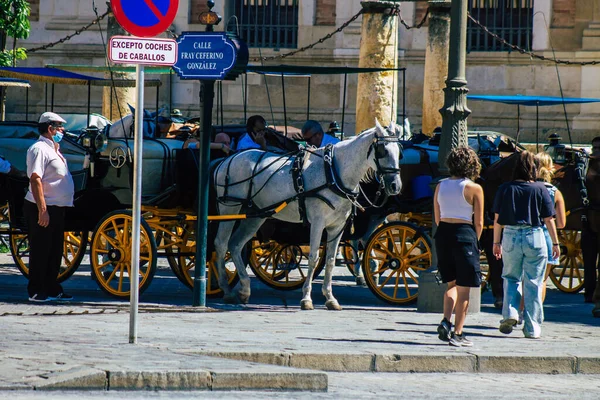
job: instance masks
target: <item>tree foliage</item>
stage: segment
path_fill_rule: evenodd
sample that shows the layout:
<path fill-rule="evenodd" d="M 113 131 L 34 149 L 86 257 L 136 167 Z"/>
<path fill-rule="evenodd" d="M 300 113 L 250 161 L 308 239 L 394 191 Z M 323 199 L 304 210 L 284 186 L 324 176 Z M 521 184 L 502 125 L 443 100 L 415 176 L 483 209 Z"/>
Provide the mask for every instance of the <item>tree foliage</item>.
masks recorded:
<path fill-rule="evenodd" d="M 12 39 L 9 43 L 9 38 L 16 39 L 25 39 L 29 36 L 30 28 L 29 15 L 30 17 L 30 6 L 27 0 L 0 0 L 0 66 L 9 66 L 13 65 L 14 61 L 25 59 L 27 55 L 24 48 L 12 48 Z M 7 50 L 7 43 L 9 47 Z"/>

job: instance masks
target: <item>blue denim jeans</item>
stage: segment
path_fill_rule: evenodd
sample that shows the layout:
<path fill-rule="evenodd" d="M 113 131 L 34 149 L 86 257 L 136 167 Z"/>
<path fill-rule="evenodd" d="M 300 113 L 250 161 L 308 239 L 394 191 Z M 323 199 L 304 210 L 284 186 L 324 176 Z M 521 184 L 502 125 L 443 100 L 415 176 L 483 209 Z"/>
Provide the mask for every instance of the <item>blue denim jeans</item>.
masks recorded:
<path fill-rule="evenodd" d="M 541 227 L 521 226 L 505 226 L 503 235 L 502 247 L 504 290 L 503 319 L 518 319 L 518 312 L 522 294 L 524 298 L 525 307 L 523 316 L 524 322 L 524 334 L 530 336 L 540 336 L 543 317 L 542 292 L 545 271 L 548 257 L 545 237 Z"/>

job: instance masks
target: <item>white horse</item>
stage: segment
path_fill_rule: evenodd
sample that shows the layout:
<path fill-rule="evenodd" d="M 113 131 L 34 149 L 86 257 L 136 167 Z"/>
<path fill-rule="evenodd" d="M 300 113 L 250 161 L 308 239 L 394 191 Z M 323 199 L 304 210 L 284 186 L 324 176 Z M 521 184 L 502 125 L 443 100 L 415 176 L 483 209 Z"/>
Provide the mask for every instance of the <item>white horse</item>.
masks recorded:
<path fill-rule="evenodd" d="M 302 310 L 314 309 L 311 298 L 313 272 L 317 262 L 323 231 L 327 232 L 326 265 L 322 291 L 326 299 L 326 307 L 331 310 L 342 310 L 332 293 L 332 272 L 341 235 L 352 210 L 353 200 L 357 193 L 359 182 L 371 168 L 385 184 L 385 190 L 388 195 L 397 195 L 402 189 L 399 164 L 402 154 L 394 122 L 386 130 L 376 120 L 376 126 L 349 140 L 338 143 L 331 148 L 323 148 L 306 153 L 302 169 L 304 192 L 299 194 L 293 182 L 292 173 L 295 157 L 254 150 L 245 151 L 224 160 L 214 171 L 213 177 L 219 203 L 218 211 L 221 216 L 261 210 L 270 210 L 284 202 L 289 203 L 285 208 L 271 217 L 279 220 L 298 223 L 302 221 L 298 197 L 304 195 L 306 221 L 310 223 L 310 252 L 308 260 L 309 266 L 303 289 Z M 242 257 L 242 249 L 258 230 L 265 220 L 265 215 L 239 221 L 220 222 L 215 241 L 220 288 L 224 291 L 225 301 L 247 303 L 250 296 L 250 282 Z M 224 260 L 227 250 L 229 250 L 240 278 L 240 286 L 237 293 L 233 293 L 227 282 Z"/>

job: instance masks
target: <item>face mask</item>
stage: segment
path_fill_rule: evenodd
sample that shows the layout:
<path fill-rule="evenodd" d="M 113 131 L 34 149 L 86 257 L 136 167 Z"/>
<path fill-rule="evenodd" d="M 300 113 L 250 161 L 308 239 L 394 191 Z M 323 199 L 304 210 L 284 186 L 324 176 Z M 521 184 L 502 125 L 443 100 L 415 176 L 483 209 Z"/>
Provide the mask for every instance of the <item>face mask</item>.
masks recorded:
<path fill-rule="evenodd" d="M 52 136 L 53 141 L 57 143 L 58 143 L 63 139 L 64 133 L 59 131 L 57 131 L 55 135 Z"/>

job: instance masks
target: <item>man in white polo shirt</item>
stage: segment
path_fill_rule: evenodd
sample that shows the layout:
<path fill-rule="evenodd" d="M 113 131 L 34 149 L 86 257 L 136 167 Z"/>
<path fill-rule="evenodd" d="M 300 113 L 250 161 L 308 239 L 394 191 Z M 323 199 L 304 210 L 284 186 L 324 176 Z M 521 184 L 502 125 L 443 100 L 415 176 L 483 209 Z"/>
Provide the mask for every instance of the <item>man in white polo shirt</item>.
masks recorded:
<path fill-rule="evenodd" d="M 51 300 L 72 300 L 72 296 L 65 293 L 57 280 L 63 252 L 65 208 L 73 206 L 74 184 L 65 158 L 60 152 L 59 144 L 64 134 L 64 119 L 55 113 L 45 112 L 40 117 L 38 127 L 40 134 L 39 140 L 29 148 L 27 154 L 27 175 L 30 180 L 29 189 L 25 197 L 24 212 L 28 222 L 30 251 L 29 266 L 29 282 L 28 286 L 29 300 L 35 302 L 45 302 Z"/>

